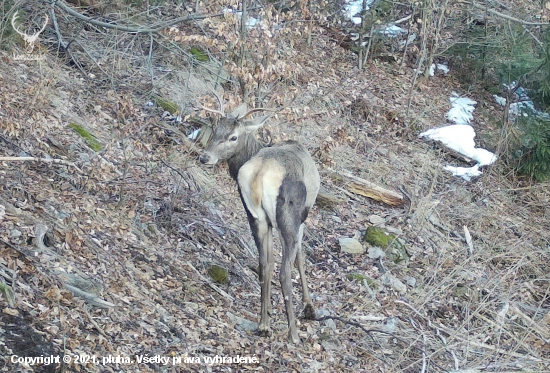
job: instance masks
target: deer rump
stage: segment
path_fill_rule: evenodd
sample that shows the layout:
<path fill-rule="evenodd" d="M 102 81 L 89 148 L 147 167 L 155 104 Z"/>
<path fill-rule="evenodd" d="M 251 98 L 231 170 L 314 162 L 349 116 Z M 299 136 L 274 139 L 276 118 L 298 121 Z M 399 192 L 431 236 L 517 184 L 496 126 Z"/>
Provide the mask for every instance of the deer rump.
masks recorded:
<path fill-rule="evenodd" d="M 256 155 L 243 165 L 239 171 L 237 179 L 242 200 L 248 215 L 255 220 L 267 221 L 270 226 L 280 230 L 283 239 L 294 237 L 298 228 L 306 219 L 310 209 L 314 203 L 318 190 L 318 173 L 308 151 L 299 143 L 295 141 L 288 141 L 274 146 L 261 149 Z M 289 235 L 284 233 L 295 233 Z"/>

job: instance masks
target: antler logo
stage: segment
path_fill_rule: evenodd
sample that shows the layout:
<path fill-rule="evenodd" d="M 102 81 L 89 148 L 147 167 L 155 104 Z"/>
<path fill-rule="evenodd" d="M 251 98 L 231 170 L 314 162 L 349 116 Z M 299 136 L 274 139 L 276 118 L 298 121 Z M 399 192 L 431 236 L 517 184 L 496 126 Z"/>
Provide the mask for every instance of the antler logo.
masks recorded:
<path fill-rule="evenodd" d="M 44 31 L 49 19 L 47 13 L 45 16 L 45 20 L 44 24 L 40 30 L 33 35 L 29 35 L 24 32 L 19 31 L 15 24 L 15 22 L 18 17 L 18 12 L 15 12 L 12 18 L 11 23 L 13 28 L 18 34 L 22 36 L 26 44 L 26 51 L 28 55 L 33 53 L 35 44 L 38 39 L 39 35 Z"/>

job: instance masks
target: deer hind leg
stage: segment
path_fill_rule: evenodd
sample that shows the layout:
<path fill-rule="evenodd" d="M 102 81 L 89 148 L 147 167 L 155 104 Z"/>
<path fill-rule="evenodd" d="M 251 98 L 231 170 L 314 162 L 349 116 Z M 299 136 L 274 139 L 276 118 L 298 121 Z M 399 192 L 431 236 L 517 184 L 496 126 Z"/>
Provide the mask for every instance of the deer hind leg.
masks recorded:
<path fill-rule="evenodd" d="M 314 320 L 316 317 L 315 312 L 311 298 L 309 294 L 308 286 L 305 271 L 305 263 L 304 254 L 302 246 L 302 240 L 304 228 L 303 222 L 300 226 L 298 236 L 298 247 L 297 251 L 296 262 L 300 276 L 302 287 L 303 295 L 304 313 L 304 317 L 307 319 Z"/>
<path fill-rule="evenodd" d="M 291 181 L 284 179 L 279 190 L 279 194 L 277 198 L 277 208 L 276 212 L 277 224 L 281 235 L 283 246 L 282 261 L 280 278 L 289 328 L 289 335 L 293 343 L 299 343 L 299 338 L 297 332 L 296 321 L 293 308 L 293 303 L 291 273 L 292 265 L 296 259 L 299 247 L 300 229 L 302 213 L 304 207 L 306 196 L 306 189 L 304 183 L 300 181 Z"/>
<path fill-rule="evenodd" d="M 293 308 L 292 282 L 291 277 L 291 264 L 293 263 L 296 256 L 297 250 L 296 240 L 285 237 L 283 240 L 283 252 L 280 279 L 284 300 L 289 328 L 289 335 L 293 343 L 299 343 L 299 338 L 297 332 L 296 321 Z M 281 235 L 290 233 L 281 231 Z"/>
<path fill-rule="evenodd" d="M 270 296 L 271 292 L 271 282 L 274 262 L 272 246 L 272 229 L 265 219 L 257 219 L 251 218 L 250 223 L 259 254 L 259 277 L 261 289 L 261 308 L 260 323 L 258 329 L 259 333 L 263 335 L 270 335 L 270 320 L 271 300 Z"/>

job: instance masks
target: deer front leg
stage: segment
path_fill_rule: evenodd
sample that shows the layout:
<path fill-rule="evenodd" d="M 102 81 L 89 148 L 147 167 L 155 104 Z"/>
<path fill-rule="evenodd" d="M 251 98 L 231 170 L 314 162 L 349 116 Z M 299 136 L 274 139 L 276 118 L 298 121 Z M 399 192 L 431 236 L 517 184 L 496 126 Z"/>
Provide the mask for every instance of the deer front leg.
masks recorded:
<path fill-rule="evenodd" d="M 316 317 L 315 312 L 311 298 L 309 294 L 308 286 L 305 271 L 305 263 L 304 254 L 302 246 L 302 241 L 304 228 L 304 224 L 301 224 L 299 229 L 298 238 L 298 247 L 297 251 L 296 262 L 300 276 L 302 287 L 303 300 L 304 308 L 304 317 L 307 319 L 314 320 Z"/>
<path fill-rule="evenodd" d="M 268 260 L 268 266 L 267 271 L 268 277 L 268 285 L 267 312 L 270 317 L 272 313 L 271 290 L 272 280 L 274 272 L 274 247 L 272 227 L 268 226 L 267 240 L 268 244 L 267 250 Z"/>

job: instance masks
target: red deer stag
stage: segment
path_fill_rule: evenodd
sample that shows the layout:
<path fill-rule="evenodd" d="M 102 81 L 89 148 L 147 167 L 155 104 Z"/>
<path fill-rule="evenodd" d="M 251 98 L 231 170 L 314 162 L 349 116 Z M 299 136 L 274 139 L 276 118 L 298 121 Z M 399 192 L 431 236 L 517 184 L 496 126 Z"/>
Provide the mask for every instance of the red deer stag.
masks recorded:
<path fill-rule="evenodd" d="M 220 113 L 222 117 L 214 131 L 212 142 L 200 157 L 200 163 L 213 165 L 220 161 L 227 161 L 231 177 L 237 182 L 239 191 L 259 253 L 259 278 L 261 286 L 261 316 L 258 330 L 262 335 L 270 334 L 271 282 L 274 266 L 273 240 L 272 231 L 273 227 L 279 230 L 282 244 L 282 261 L 280 275 L 280 281 L 284 298 L 290 338 L 295 343 L 299 343 L 295 317 L 293 309 L 291 274 L 292 264 L 296 261 L 300 276 L 303 292 L 304 314 L 307 319 L 315 319 L 315 313 L 309 293 L 304 266 L 304 254 L 302 248 L 302 240 L 305 220 L 316 199 L 320 186 L 320 179 L 316 165 L 306 148 L 296 141 L 288 141 L 272 146 L 266 147 L 256 140 L 253 133 L 264 124 L 271 114 L 248 120 L 244 119 L 253 112 L 266 109 L 255 109 L 248 111 L 246 104 L 242 104 L 226 117 L 222 105 Z"/>

